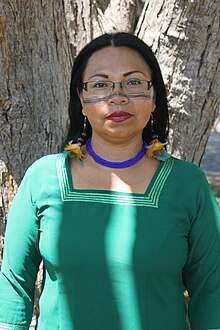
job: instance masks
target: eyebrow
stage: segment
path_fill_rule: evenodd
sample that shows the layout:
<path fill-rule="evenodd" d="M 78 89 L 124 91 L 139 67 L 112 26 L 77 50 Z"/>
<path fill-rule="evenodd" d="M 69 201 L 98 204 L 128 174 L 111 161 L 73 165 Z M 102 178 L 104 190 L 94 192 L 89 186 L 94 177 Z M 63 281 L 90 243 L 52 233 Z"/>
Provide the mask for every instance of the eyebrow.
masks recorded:
<path fill-rule="evenodd" d="M 144 72 L 137 70 L 132 70 L 134 71 L 130 71 L 122 75 L 125 77 L 134 73 L 140 73 L 144 75 L 145 75 Z"/>
<path fill-rule="evenodd" d="M 109 78 L 109 76 L 105 74 L 98 73 L 93 75 L 88 79 L 90 80 L 92 78 L 97 77 L 101 77 L 107 79 Z M 130 71 L 123 74 L 124 77 L 126 77 L 134 73 L 140 73 L 144 75 L 145 75 L 144 72 L 137 70 L 132 70 L 134 71 Z"/>
<path fill-rule="evenodd" d="M 108 75 L 103 74 L 99 73 L 101 74 L 98 73 L 96 74 L 95 74 L 89 77 L 89 81 L 91 78 L 98 77 L 106 78 L 107 80 L 108 76 Z"/>

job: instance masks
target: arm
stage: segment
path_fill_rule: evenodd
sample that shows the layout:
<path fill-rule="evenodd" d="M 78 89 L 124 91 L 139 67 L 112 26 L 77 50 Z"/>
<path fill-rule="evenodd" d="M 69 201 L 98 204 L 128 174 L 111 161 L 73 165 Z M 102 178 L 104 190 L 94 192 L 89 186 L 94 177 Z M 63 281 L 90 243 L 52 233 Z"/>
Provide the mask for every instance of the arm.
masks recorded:
<path fill-rule="evenodd" d="M 33 308 L 35 281 L 41 259 L 38 246 L 39 232 L 39 227 L 37 215 L 37 209 L 32 190 L 32 178 L 35 174 L 31 174 L 30 168 L 25 175 L 20 186 L 10 209 L 6 229 L 3 261 L 0 276 L 0 330 L 13 329 L 29 329 L 29 325 L 31 321 Z"/>
<path fill-rule="evenodd" d="M 203 174 L 201 181 L 200 189 L 198 193 L 196 211 L 191 224 L 191 228 L 188 239 L 189 249 L 189 254 L 187 263 L 184 270 L 184 277 L 190 297 L 189 310 L 189 317 L 192 330 L 220 330 L 220 212 L 216 201 L 204 175 Z"/>

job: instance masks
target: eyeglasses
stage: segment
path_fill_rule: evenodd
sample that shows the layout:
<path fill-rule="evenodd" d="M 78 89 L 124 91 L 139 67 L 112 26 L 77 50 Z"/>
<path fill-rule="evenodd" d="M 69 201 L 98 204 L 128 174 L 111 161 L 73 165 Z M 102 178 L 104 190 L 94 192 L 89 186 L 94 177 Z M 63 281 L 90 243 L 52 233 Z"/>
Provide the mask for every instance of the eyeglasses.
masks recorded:
<path fill-rule="evenodd" d="M 87 95 L 85 95 L 87 99 L 92 98 L 103 98 L 108 97 L 113 93 L 116 84 L 120 84 L 119 85 L 125 95 L 130 96 L 137 97 L 142 95 L 146 97 L 146 96 L 150 97 L 151 94 L 149 90 L 150 90 L 153 84 L 152 81 L 135 79 L 128 79 L 130 80 L 125 80 L 121 82 L 114 82 L 106 80 L 95 81 L 83 82 L 81 86 L 86 93 L 85 94 Z"/>

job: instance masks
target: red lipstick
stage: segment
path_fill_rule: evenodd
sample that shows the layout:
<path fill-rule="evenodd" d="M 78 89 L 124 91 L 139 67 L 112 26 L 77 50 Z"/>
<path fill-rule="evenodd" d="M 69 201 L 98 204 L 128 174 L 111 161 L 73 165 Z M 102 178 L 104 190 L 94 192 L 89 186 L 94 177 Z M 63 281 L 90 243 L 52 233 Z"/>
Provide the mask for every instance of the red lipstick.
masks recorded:
<path fill-rule="evenodd" d="M 133 115 L 127 112 L 121 111 L 118 111 L 111 113 L 107 118 L 115 122 L 122 122 L 128 119 L 133 116 Z"/>

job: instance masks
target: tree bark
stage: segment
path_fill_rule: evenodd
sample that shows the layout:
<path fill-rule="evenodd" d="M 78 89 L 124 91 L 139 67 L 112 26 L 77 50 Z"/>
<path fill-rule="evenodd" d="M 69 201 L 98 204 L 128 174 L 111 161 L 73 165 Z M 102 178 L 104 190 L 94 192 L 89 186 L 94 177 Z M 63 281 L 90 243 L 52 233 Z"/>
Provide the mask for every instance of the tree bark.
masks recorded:
<path fill-rule="evenodd" d="M 68 26 L 70 44 L 74 47 L 76 55 L 85 44 L 101 34 L 108 32 L 122 31 L 129 32 L 133 32 L 137 20 L 141 13 L 143 5 L 141 0 L 90 0 L 65 0 L 65 10 Z"/>
<path fill-rule="evenodd" d="M 59 150 L 66 132 L 68 95 L 70 74 L 72 63 L 72 51 L 68 42 L 65 18 L 62 1 L 53 1 L 9 0 L 3 0 L 0 6 L 0 111 L 0 179 L 1 187 L 0 204 L 1 208 L 0 231 L 1 241 L 4 233 L 6 215 L 19 183 L 26 169 L 31 163 L 42 155 L 55 152 Z"/>
<path fill-rule="evenodd" d="M 220 47 L 219 20 L 220 9 L 218 0 L 206 1 L 207 0 L 193 1 L 183 0 L 157 1 L 157 2 L 146 0 L 143 11 L 136 29 L 136 34 L 150 46 L 151 46 L 157 57 L 160 64 L 167 88 L 170 108 L 171 127 L 169 140 L 170 146 L 170 151 L 175 155 L 183 159 L 199 164 L 201 160 L 212 127 L 216 116 L 216 109 L 220 102 L 220 65 L 219 61 Z"/>

